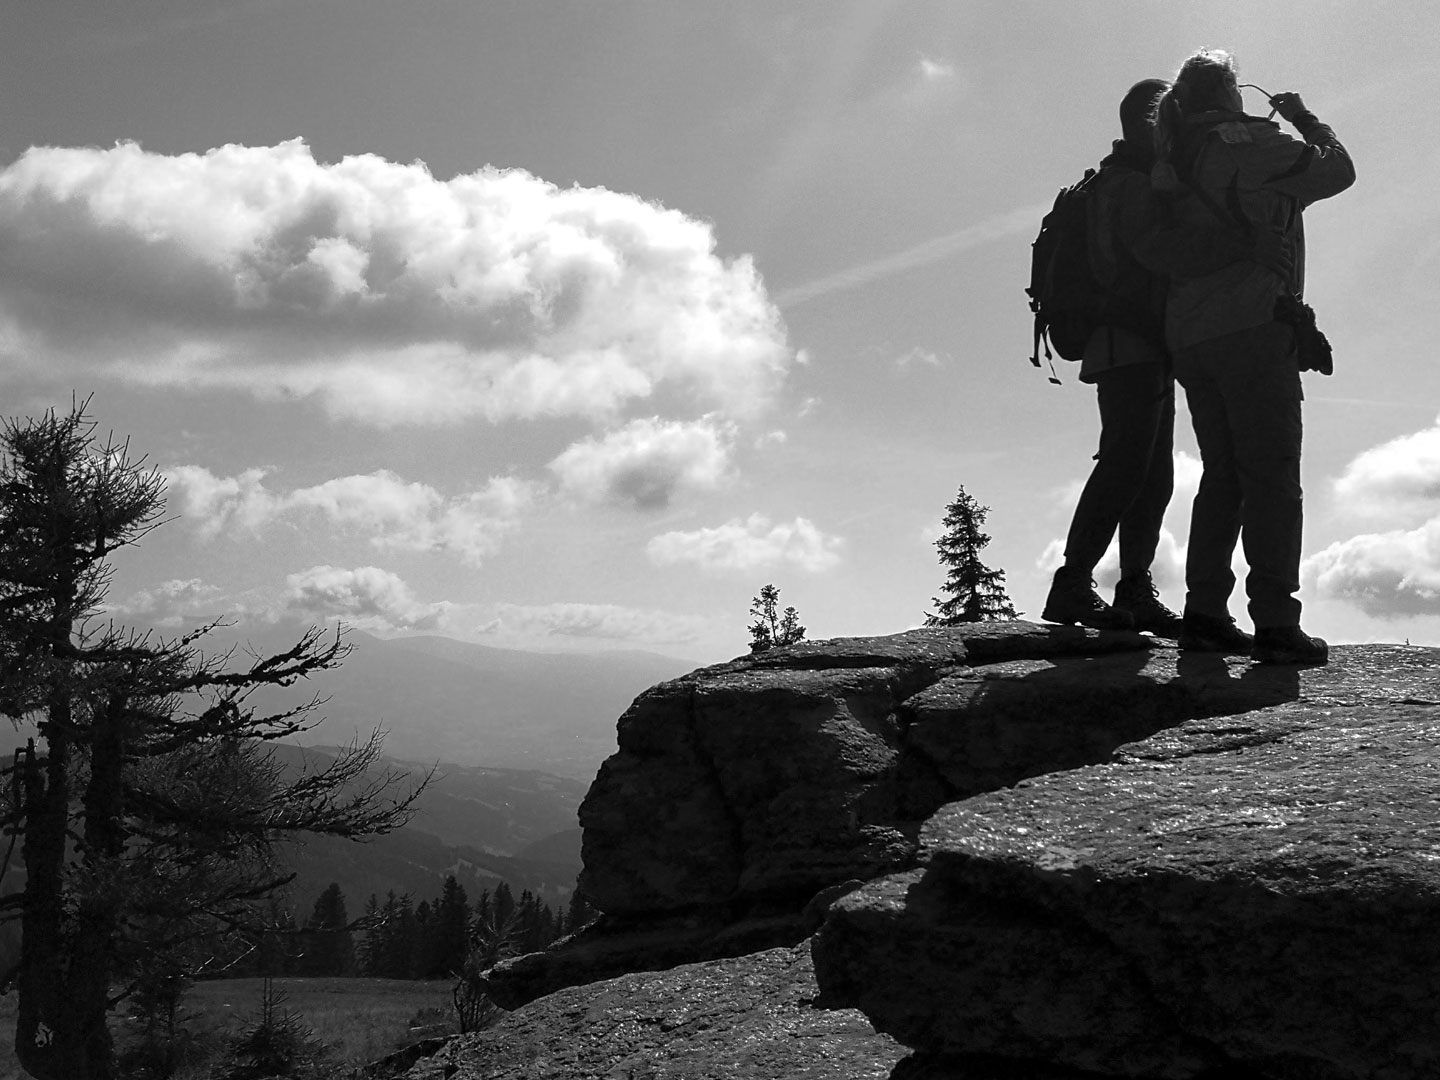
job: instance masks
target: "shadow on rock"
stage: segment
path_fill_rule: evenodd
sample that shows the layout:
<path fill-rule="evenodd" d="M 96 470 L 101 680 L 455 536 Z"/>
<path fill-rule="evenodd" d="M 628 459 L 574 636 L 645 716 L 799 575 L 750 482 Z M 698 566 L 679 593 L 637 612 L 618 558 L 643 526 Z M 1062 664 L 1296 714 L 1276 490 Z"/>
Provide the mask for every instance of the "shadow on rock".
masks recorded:
<path fill-rule="evenodd" d="M 1070 1069 L 1041 1062 L 1012 1060 L 981 1055 L 949 1058 L 916 1052 L 901 1060 L 892 1071 L 888 1080 L 1107 1080 L 1100 1074 Z"/>
<path fill-rule="evenodd" d="M 941 803 L 1011 786 L 1027 778 L 1106 761 L 1117 748 L 1208 713 L 1205 698 L 1211 679 L 1198 688 L 1190 679 L 1177 676 L 1172 652 L 1134 651 L 1107 655 L 1011 661 L 968 670 L 940 681 L 905 702 L 906 753 L 917 757 L 944 782 L 944 797 L 931 805 L 906 807 L 916 815 L 932 813 Z M 1225 706 L 1237 712 L 1251 706 L 1234 701 Z M 1234 692 L 1220 697 L 1244 697 L 1238 685 Z"/>

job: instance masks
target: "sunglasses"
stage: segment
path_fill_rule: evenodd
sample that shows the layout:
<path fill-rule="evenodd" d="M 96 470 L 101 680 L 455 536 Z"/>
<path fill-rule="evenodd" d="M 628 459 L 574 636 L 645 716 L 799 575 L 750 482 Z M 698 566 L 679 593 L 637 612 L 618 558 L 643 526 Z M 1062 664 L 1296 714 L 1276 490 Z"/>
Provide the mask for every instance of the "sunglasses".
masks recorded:
<path fill-rule="evenodd" d="M 1251 88 L 1255 89 L 1261 93 L 1269 103 L 1273 96 L 1257 84 L 1238 84 L 1239 89 Z M 1270 119 L 1276 114 L 1277 110 L 1272 106 L 1271 110 L 1266 119 Z"/>

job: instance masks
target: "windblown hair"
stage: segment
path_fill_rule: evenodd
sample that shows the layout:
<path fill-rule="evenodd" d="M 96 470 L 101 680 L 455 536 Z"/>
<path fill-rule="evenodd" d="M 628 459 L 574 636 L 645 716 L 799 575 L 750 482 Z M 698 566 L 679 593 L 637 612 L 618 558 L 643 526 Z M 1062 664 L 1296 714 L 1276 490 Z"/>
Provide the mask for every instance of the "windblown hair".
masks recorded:
<path fill-rule="evenodd" d="M 1202 49 L 1191 55 L 1182 65 L 1170 90 L 1159 98 L 1156 104 L 1154 132 L 1157 161 L 1166 162 L 1171 160 L 1186 117 L 1230 105 L 1230 92 L 1237 86 L 1237 68 L 1233 55 L 1221 50 Z"/>

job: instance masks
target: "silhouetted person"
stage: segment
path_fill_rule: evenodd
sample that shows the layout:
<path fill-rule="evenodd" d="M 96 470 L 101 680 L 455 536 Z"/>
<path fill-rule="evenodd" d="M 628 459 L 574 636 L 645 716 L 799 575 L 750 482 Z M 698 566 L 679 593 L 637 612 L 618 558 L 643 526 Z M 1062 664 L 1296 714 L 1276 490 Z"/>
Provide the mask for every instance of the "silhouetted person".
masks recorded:
<path fill-rule="evenodd" d="M 1154 154 L 1153 109 L 1170 84 L 1161 79 L 1146 79 L 1133 85 L 1119 104 L 1122 133 L 1091 183 L 1090 262 L 1108 286 L 1104 320 L 1085 345 L 1079 379 L 1096 386 L 1101 425 L 1099 452 L 1075 509 L 1066 540 L 1063 565 L 1056 571 L 1041 617 L 1047 621 L 1079 624 L 1099 629 L 1139 629 L 1174 638 L 1180 632 L 1181 618 L 1161 602 L 1151 572 L 1164 516 L 1173 491 L 1174 382 L 1164 334 L 1165 273 L 1203 274 L 1240 259 L 1274 254 L 1277 245 L 1268 231 L 1243 239 L 1214 228 L 1191 229 L 1160 218 L 1150 183 Z M 1096 593 L 1092 573 L 1118 531 L 1120 572 L 1111 606 Z"/>
<path fill-rule="evenodd" d="M 1271 228 L 1281 231 L 1288 256 L 1288 274 L 1245 260 L 1204 275 L 1173 278 L 1167 299 L 1166 334 L 1178 380 L 1184 388 L 1204 468 L 1193 510 L 1186 569 L 1187 591 L 1180 645 L 1184 649 L 1247 653 L 1260 662 L 1324 663 L 1327 643 L 1300 630 L 1299 570 L 1303 513 L 1300 468 L 1302 429 L 1300 377 L 1293 326 L 1276 319 L 1277 299 L 1302 293 L 1304 258 L 1302 211 L 1308 204 L 1341 192 L 1354 182 L 1353 164 L 1331 130 L 1306 109 L 1297 93 L 1276 94 L 1268 103 L 1303 135 L 1303 142 L 1284 134 L 1277 124 L 1244 114 L 1233 58 L 1221 51 L 1201 51 L 1187 59 L 1156 110 L 1157 186 L 1172 191 L 1174 213 L 1185 226 L 1235 233 Z M 1230 563 L 1239 537 L 1250 569 L 1246 582 L 1254 638 L 1237 627 L 1227 608 L 1235 580 Z"/>

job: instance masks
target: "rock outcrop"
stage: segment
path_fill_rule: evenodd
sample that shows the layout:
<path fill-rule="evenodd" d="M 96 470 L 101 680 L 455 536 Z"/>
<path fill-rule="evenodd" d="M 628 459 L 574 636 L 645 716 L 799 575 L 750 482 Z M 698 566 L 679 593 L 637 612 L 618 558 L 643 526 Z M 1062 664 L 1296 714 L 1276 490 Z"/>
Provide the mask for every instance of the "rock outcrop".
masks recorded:
<path fill-rule="evenodd" d="M 808 643 L 692 673 L 646 692 L 619 721 L 618 752 L 605 762 L 581 807 L 585 891 L 607 914 L 650 916 L 723 904 L 801 901 L 839 880 L 870 877 L 913 859 L 919 824 L 941 804 L 1048 772 L 1100 761 L 1117 746 L 1193 718 L 1239 712 L 1295 696 L 1295 679 L 1263 668 L 1246 680 L 1177 677 L 1175 652 L 1151 653 L 1152 638 L 1015 622 L 910 632 L 887 638 Z"/>
<path fill-rule="evenodd" d="M 511 1035 L 581 1016 L 587 1001 L 660 1001 L 698 987 L 687 1008 L 729 1017 L 716 1030 L 759 1031 L 715 996 L 741 986 L 763 1013 L 778 963 L 793 974 L 812 932 L 819 1001 L 787 974 L 774 987 L 797 1024 L 864 1015 L 914 1054 L 886 1041 L 849 1043 L 849 1075 L 941 1078 L 1102 1076 L 1406 1080 L 1440 1075 L 1440 1015 L 1429 1004 L 1440 962 L 1440 805 L 1440 650 L 1376 646 L 1337 647 L 1327 668 L 1295 669 L 1179 652 L 1144 637 L 1013 622 L 806 644 L 698 671 L 643 694 L 620 721 L 619 750 L 603 767 L 583 805 L 585 888 L 605 914 L 590 928 L 551 951 L 509 961 L 488 973 Z M 662 1062 L 645 1077 L 770 1076 L 680 1062 L 707 1028 L 676 1028 L 650 1043 Z M 596 1072 L 522 1071 L 518 1059 L 475 1077 L 627 1076 L 624 1053 Z M 446 1049 L 448 1069 L 501 1052 L 478 1035 Z M 829 1076 L 791 1057 L 788 1076 Z M 631 1028 L 604 1036 L 630 1046 Z"/>
<path fill-rule="evenodd" d="M 858 1011 L 815 1009 L 816 990 L 808 947 L 802 946 L 615 978 L 597 985 L 562 990 L 500 1020 L 494 1027 L 457 1039 L 407 1072 L 409 1080 L 574 1080 L 633 1077 L 660 1080 L 886 1080 L 907 1051 L 887 1036 L 879 1035 Z"/>
<path fill-rule="evenodd" d="M 1070 1069 L 1035 1063 L 1019 1067 L 1004 1061 L 934 1062 L 914 1054 L 874 1028 L 858 1010 L 819 1006 L 808 944 L 618 977 L 601 983 L 561 990 L 502 1017 L 493 1027 L 434 1046 L 427 1042 L 400 1056 L 423 1057 L 403 1074 L 406 1080 L 1092 1080 Z M 370 1074 L 375 1080 L 396 1075 L 381 1068 Z"/>
<path fill-rule="evenodd" d="M 858 1007 L 898 1040 L 936 1056 L 985 1054 L 1058 1063 L 1108 1076 L 1185 1078 L 1216 1074 L 1335 1080 L 1440 1076 L 1440 709 L 1440 676 L 1434 649 L 1337 648 L 1328 668 L 1289 674 L 1304 682 L 1303 701 L 1216 720 L 1192 722 L 1120 749 L 1111 763 L 1041 777 L 944 807 L 923 828 L 919 868 L 872 883 L 836 902 L 814 943 L 818 979 L 829 1001 Z"/>
<path fill-rule="evenodd" d="M 815 928 L 804 912 L 819 893 L 914 865 L 921 823 L 948 802 L 1050 772 L 1104 760 L 1117 746 L 1195 717 L 1234 713 L 1295 697 L 1294 673 L 1262 669 L 1239 680 L 1198 669 L 1181 676 L 1174 651 L 1154 650 L 1147 636 L 1014 621 L 922 630 L 886 637 L 809 642 L 701 670 L 646 691 L 618 721 L 618 752 L 604 763 L 581 807 L 585 891 L 605 917 L 557 949 L 504 964 L 491 973 L 491 994 L 507 1009 L 567 985 L 634 971 L 796 943 Z"/>

